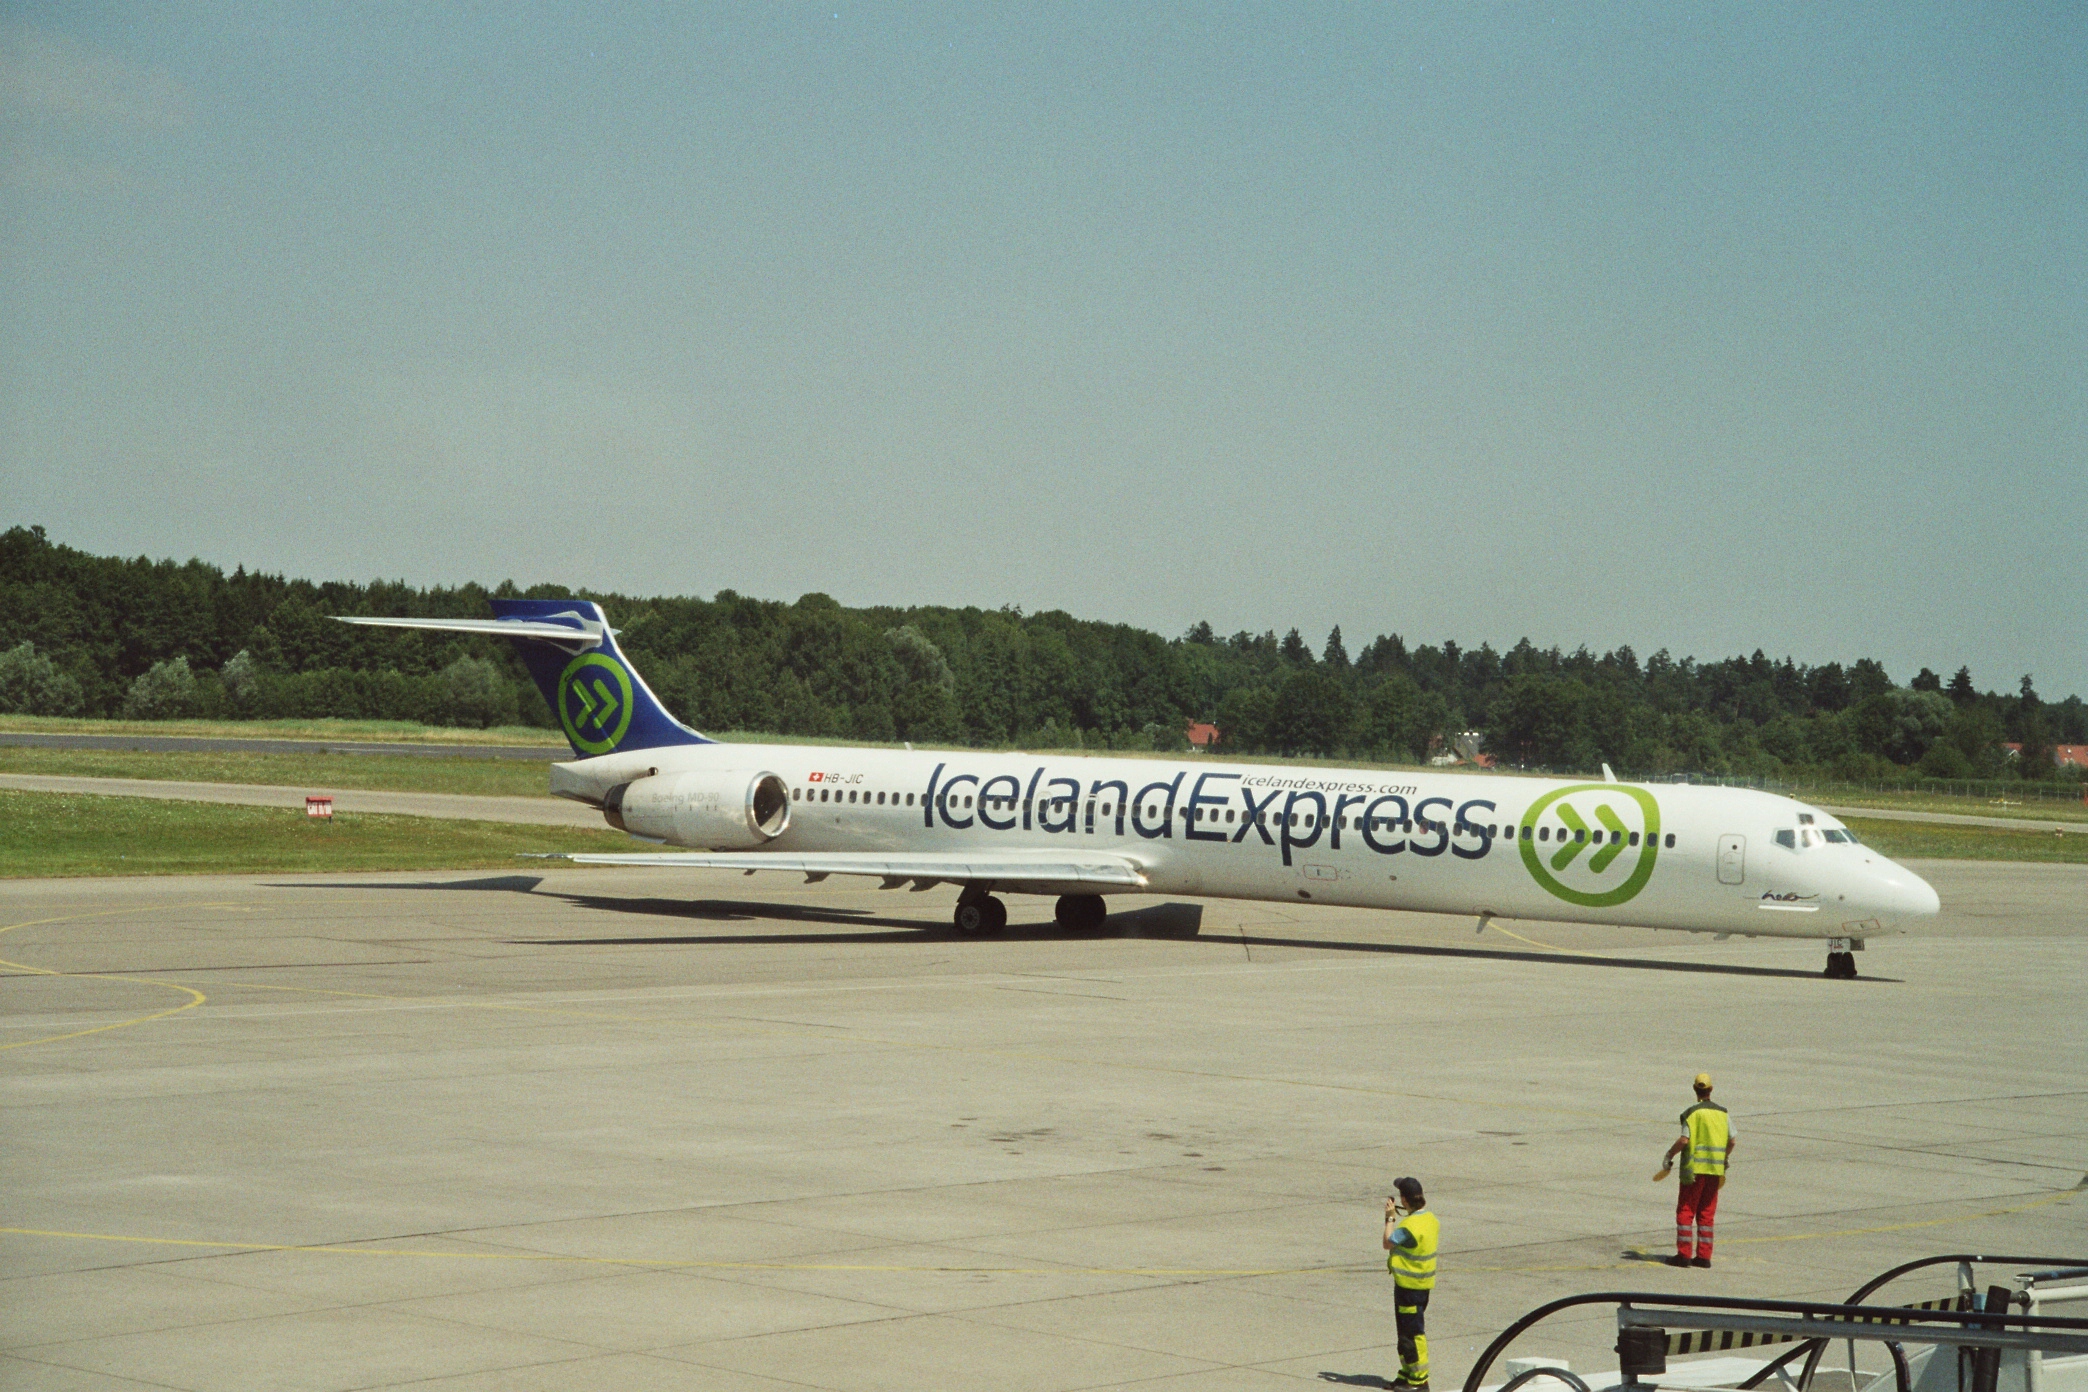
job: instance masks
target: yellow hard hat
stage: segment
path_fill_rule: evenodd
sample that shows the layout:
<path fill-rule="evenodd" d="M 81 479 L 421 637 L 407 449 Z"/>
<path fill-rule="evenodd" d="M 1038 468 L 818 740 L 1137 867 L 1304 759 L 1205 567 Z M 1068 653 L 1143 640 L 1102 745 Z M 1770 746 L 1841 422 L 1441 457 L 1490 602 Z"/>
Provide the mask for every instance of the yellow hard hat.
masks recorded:
<path fill-rule="evenodd" d="M 1700 1072 L 1693 1080 L 1694 1087 L 1699 1089 L 1710 1090 L 1713 1085 L 1711 1075 L 1707 1072 Z"/>

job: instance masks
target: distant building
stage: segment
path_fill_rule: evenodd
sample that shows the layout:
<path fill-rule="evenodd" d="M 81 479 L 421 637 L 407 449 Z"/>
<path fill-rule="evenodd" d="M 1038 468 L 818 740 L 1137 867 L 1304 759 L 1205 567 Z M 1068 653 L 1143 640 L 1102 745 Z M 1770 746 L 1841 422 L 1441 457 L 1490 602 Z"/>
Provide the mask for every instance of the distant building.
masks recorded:
<path fill-rule="evenodd" d="M 1431 766 L 1446 767 L 1468 762 L 1480 768 L 1492 768 L 1496 766 L 1495 756 L 1481 751 L 1484 740 L 1483 732 L 1468 730 L 1459 733 L 1452 739 L 1452 749 L 1434 755 L 1427 760 Z M 1431 739 L 1431 750 L 1439 748 L 1440 738 Z"/>
<path fill-rule="evenodd" d="M 2088 745 L 2074 744 L 2052 745 L 2053 762 L 2060 767 L 2074 767 L 2088 769 Z M 2021 742 L 2006 742 L 2003 746 L 2010 758 L 2019 757 L 2023 748 Z"/>
<path fill-rule="evenodd" d="M 1215 724 L 1191 721 L 1187 726 L 1186 735 L 1188 741 L 1193 748 L 1207 752 L 1221 742 L 1221 732 Z"/>

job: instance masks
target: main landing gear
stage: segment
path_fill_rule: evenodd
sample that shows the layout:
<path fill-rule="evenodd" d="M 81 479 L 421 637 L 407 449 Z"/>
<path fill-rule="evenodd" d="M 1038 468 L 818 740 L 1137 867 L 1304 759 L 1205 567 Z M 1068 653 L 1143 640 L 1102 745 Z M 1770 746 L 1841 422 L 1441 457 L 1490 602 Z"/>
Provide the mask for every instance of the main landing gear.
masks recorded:
<path fill-rule="evenodd" d="M 981 890 L 967 888 L 959 898 L 953 917 L 954 925 L 959 932 L 969 935 L 978 935 L 999 932 L 1006 928 L 1008 914 L 1005 902 Z"/>
<path fill-rule="evenodd" d="M 1829 979 L 1854 980 L 1858 975 L 1855 963 L 1853 949 L 1861 945 L 1861 941 L 1848 938 L 1830 938 L 1828 942 L 1829 951 L 1824 976 Z"/>
<path fill-rule="evenodd" d="M 969 886 L 960 895 L 953 917 L 954 925 L 959 932 L 969 936 L 996 933 L 1006 929 L 1008 914 L 1005 902 L 977 886 Z M 1102 925 L 1107 915 L 1105 901 L 1099 895 L 1069 895 L 1058 898 L 1055 908 L 1055 921 L 1061 929 L 1074 932 L 1094 931 Z"/>
<path fill-rule="evenodd" d="M 1107 915 L 1105 902 L 1100 895 L 1069 895 L 1058 898 L 1055 907 L 1055 920 L 1058 926 L 1069 931 L 1093 931 L 1101 926 Z"/>

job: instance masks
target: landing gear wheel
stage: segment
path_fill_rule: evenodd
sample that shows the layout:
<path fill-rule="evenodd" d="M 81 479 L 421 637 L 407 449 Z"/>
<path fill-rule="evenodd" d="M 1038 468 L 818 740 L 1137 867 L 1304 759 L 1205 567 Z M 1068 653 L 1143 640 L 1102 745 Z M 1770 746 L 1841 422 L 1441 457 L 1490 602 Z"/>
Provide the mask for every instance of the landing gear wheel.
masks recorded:
<path fill-rule="evenodd" d="M 1055 907 L 1055 920 L 1060 928 L 1070 931 L 1091 931 L 1100 927 L 1107 916 L 1106 904 L 1100 895 L 1069 895 L 1058 898 Z"/>
<path fill-rule="evenodd" d="M 1858 975 L 1853 952 L 1830 952 L 1824 974 L 1826 978 L 1850 980 L 1856 979 Z"/>
<path fill-rule="evenodd" d="M 956 907 L 953 919 L 957 931 L 969 935 L 978 935 L 1003 931 L 1007 922 L 1007 910 L 1004 902 L 991 896 L 982 895 L 975 897 L 961 898 Z"/>

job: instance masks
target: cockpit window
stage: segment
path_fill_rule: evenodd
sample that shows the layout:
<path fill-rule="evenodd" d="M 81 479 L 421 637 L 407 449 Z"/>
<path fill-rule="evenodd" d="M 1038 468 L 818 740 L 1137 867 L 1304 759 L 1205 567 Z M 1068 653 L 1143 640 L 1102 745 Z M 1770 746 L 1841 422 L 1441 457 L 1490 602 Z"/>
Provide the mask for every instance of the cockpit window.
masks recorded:
<path fill-rule="evenodd" d="M 1828 828 L 1822 830 L 1821 835 L 1830 843 L 1844 843 L 1853 842 L 1855 838 L 1843 830 Z"/>
<path fill-rule="evenodd" d="M 1776 832 L 1775 837 L 1776 845 L 1791 849 L 1796 849 L 1796 832 L 1787 828 Z"/>

